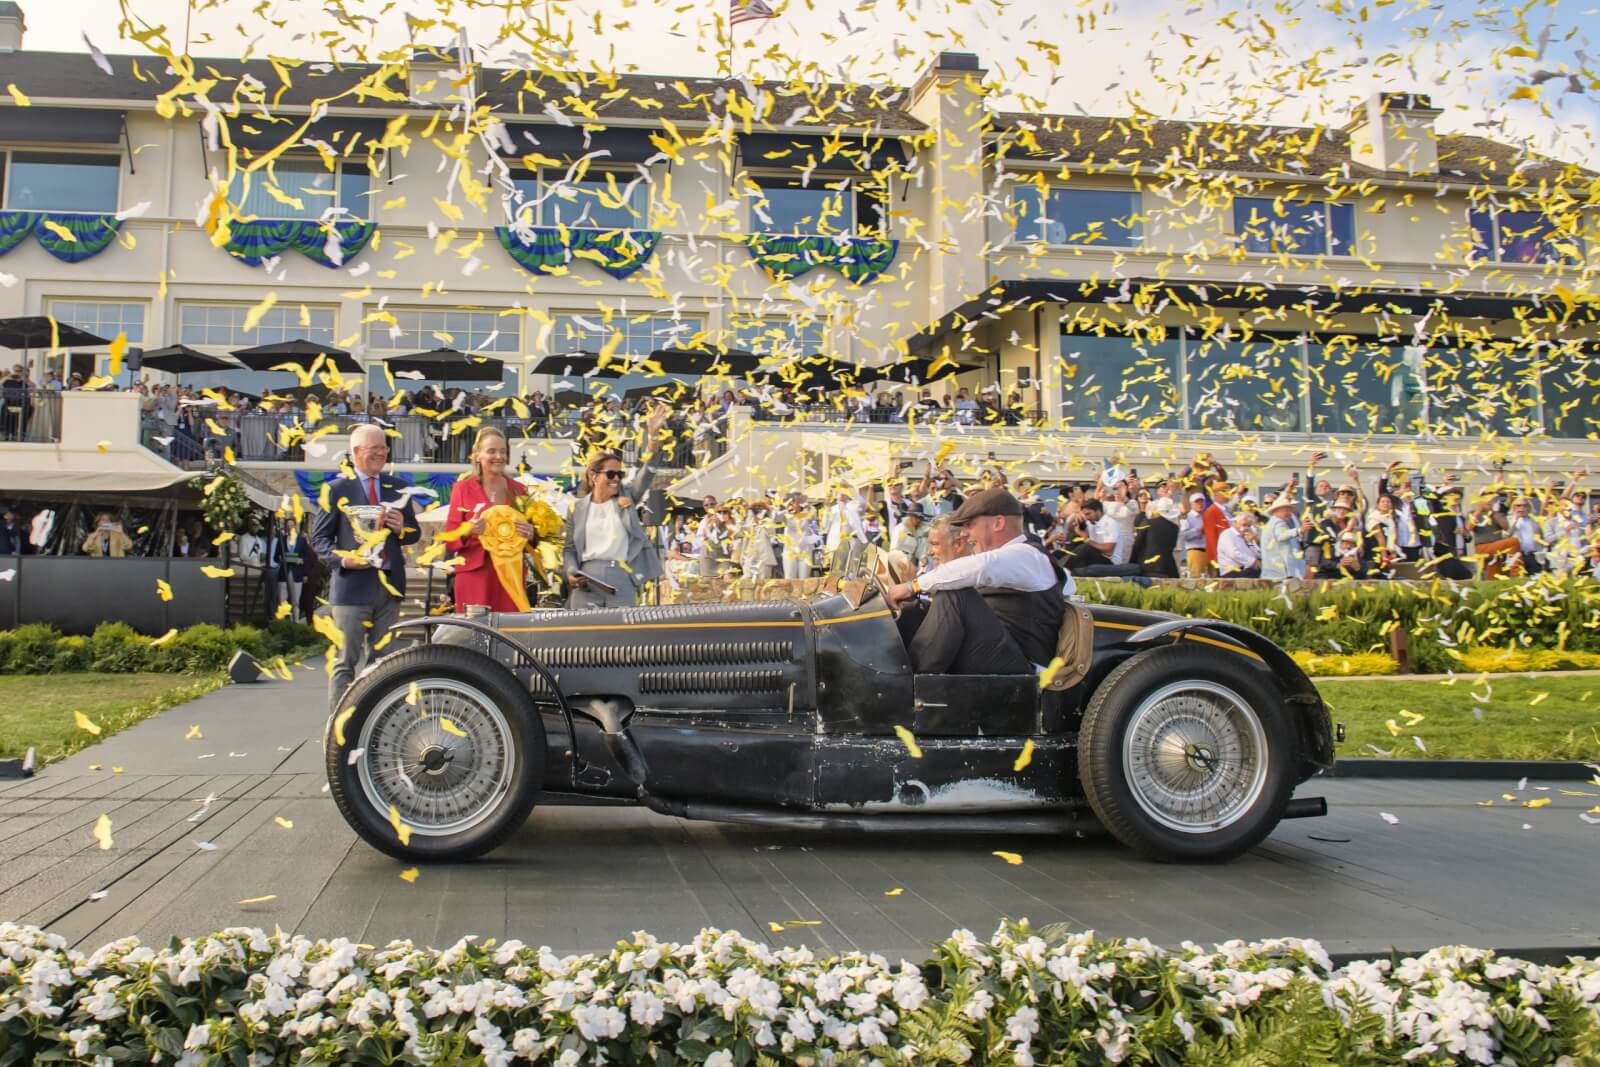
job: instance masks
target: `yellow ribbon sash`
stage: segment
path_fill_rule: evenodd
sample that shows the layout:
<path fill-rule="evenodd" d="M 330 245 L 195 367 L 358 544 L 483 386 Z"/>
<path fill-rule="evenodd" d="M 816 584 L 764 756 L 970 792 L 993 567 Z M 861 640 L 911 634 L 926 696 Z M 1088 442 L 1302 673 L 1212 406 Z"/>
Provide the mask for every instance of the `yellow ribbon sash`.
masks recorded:
<path fill-rule="evenodd" d="M 531 606 L 527 598 L 523 572 L 523 554 L 528 542 L 516 532 L 515 523 L 523 520 L 523 516 L 508 504 L 490 506 L 480 516 L 487 526 L 479 538 L 480 543 L 491 559 L 496 574 L 502 586 L 520 611 L 530 611 Z"/>

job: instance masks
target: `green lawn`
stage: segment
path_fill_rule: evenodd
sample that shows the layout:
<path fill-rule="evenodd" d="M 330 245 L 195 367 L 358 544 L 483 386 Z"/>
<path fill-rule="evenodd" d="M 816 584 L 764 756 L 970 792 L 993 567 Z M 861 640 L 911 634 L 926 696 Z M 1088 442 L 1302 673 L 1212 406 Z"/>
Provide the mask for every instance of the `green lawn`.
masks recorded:
<path fill-rule="evenodd" d="M 36 748 L 38 765 L 60 759 L 167 708 L 219 687 L 225 675 L 198 676 L 166 673 L 115 674 L 86 672 L 42 675 L 0 675 L 0 757 L 19 757 L 30 747 Z M 98 737 L 76 726 L 73 711 L 80 711 L 102 729 Z"/>
<path fill-rule="evenodd" d="M 1453 681 L 1318 681 L 1318 686 L 1334 721 L 1346 723 L 1347 739 L 1336 751 L 1345 757 L 1376 757 L 1371 745 L 1397 757 L 1600 760 L 1600 676 L 1565 677 L 1549 673 L 1539 678 L 1496 678 L 1479 681 L 1464 675 Z M 1385 724 L 1391 719 L 1400 730 L 1397 736 Z M 1420 749 L 1413 737 L 1420 738 L 1427 751 Z"/>

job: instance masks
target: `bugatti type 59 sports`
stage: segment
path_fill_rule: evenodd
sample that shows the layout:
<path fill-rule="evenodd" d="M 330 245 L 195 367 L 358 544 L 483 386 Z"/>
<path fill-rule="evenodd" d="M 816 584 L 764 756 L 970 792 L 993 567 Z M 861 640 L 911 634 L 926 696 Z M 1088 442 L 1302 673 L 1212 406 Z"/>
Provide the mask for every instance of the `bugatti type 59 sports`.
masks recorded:
<path fill-rule="evenodd" d="M 421 640 L 378 661 L 356 680 L 327 722 L 326 757 L 332 795 L 348 821 L 370 845 L 409 862 L 461 860 L 489 852 L 525 824 L 535 806 L 577 796 L 630 801 L 671 816 L 807 829 L 1066 832 L 1096 821 L 1133 849 L 1159 861 L 1205 861 L 1233 857 L 1264 839 L 1281 819 L 1325 814 L 1322 798 L 1293 796 L 1297 786 L 1334 762 L 1332 727 L 1322 699 L 1300 668 L 1272 642 L 1242 626 L 1103 605 L 1079 607 L 1066 615 L 1084 634 L 1070 687 L 1046 688 L 1038 675 L 934 675 L 913 673 L 905 646 L 869 562 L 865 574 L 809 601 L 785 600 L 427 618 L 401 624 Z"/>

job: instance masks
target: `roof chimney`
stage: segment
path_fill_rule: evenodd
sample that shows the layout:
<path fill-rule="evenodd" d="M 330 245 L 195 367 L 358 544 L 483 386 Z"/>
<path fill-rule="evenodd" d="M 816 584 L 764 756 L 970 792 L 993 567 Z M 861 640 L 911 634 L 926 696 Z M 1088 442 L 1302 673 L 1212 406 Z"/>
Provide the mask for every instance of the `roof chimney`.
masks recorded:
<path fill-rule="evenodd" d="M 18 52 L 22 50 L 25 21 L 23 12 L 20 6 L 12 0 L 0 0 L 0 53 Z"/>
<path fill-rule="evenodd" d="M 461 50 L 453 47 L 436 48 L 419 46 L 413 48 L 408 66 L 408 91 L 413 100 L 425 103 L 452 105 L 464 100 L 470 102 L 476 98 L 477 67 L 468 56 L 466 64 L 467 82 L 459 85 L 462 80 Z"/>
<path fill-rule="evenodd" d="M 1384 91 L 1371 96 L 1356 111 L 1346 127 L 1353 161 L 1382 171 L 1412 174 L 1437 174 L 1437 136 L 1433 122 L 1442 111 L 1433 107 L 1427 94 Z"/>

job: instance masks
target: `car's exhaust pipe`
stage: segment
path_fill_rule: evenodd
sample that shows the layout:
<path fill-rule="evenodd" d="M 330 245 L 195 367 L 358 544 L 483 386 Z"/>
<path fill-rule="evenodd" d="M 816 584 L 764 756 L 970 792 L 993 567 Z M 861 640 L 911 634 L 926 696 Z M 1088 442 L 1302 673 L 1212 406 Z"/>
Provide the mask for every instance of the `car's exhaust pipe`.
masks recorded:
<path fill-rule="evenodd" d="M 1328 812 L 1327 801 L 1325 797 L 1291 798 L 1286 806 L 1282 818 L 1291 819 L 1326 816 Z"/>
<path fill-rule="evenodd" d="M 628 713 L 613 703 L 595 700 L 588 707 L 579 710 L 596 721 L 601 727 L 603 740 L 610 754 L 634 786 L 640 801 L 648 801 L 647 788 L 648 768 L 642 753 L 627 727 Z"/>

